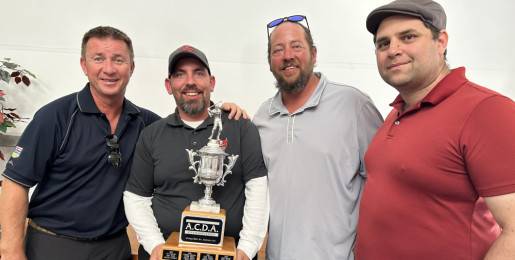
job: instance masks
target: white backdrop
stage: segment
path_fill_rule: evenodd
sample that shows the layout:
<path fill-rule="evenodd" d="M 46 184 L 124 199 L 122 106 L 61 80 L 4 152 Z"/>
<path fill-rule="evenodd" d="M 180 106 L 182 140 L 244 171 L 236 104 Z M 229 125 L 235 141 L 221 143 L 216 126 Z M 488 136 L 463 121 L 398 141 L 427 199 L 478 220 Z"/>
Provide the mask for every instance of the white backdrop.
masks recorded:
<path fill-rule="evenodd" d="M 127 90 L 127 97 L 139 105 L 150 109 L 164 117 L 175 108 L 172 97 L 166 94 L 163 82 L 166 75 L 168 54 L 182 44 L 191 44 L 203 50 L 207 55 L 217 82 L 213 99 L 235 101 L 253 114 L 264 100 L 275 93 L 274 80 L 268 68 L 266 57 L 267 38 L 265 25 L 272 19 L 295 14 L 307 15 L 318 52 L 318 62 L 316 70 L 325 73 L 330 80 L 346 83 L 357 87 L 370 95 L 384 116 L 390 109 L 388 105 L 396 95 L 396 90 L 384 83 L 377 72 L 371 35 L 365 30 L 365 19 L 370 11 L 389 0 L 335 0 L 307 1 L 299 0 L 271 1 L 204 0 L 192 1 L 154 0 L 141 1 L 99 0 L 78 1 L 62 0 L 1 0 L 0 57 L 10 57 L 39 76 L 39 83 L 21 90 L 12 85 L 7 88 L 8 97 L 24 104 L 19 113 L 31 114 L 42 105 L 58 97 L 81 89 L 86 81 L 79 65 L 81 38 L 86 31 L 98 25 L 110 25 L 125 31 L 134 42 L 136 68 Z M 466 66 L 469 79 L 514 98 L 515 53 L 512 47 L 515 40 L 513 27 L 514 21 L 515 0 L 440 0 L 448 15 L 448 28 L 449 33 L 448 60 L 451 67 Z"/>

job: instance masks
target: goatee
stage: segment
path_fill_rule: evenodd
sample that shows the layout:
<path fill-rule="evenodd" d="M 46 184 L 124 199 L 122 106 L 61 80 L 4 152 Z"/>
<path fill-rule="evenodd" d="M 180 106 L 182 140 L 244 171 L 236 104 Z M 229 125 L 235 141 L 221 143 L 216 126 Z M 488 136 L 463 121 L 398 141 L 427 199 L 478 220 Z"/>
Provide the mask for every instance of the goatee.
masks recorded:
<path fill-rule="evenodd" d="M 181 98 L 177 104 L 186 114 L 193 115 L 202 114 L 200 113 L 204 112 L 205 108 L 204 98 L 202 98 L 200 102 L 192 101 L 188 101 L 188 102 Z"/>
<path fill-rule="evenodd" d="M 179 94 L 176 98 L 176 103 L 179 108 L 187 114 L 191 115 L 195 115 L 203 113 L 206 107 L 204 94 L 201 96 L 200 100 L 193 100 L 187 101 Z M 180 91 L 186 91 L 190 90 L 198 92 L 200 92 L 196 85 L 187 85 Z"/>
<path fill-rule="evenodd" d="M 275 84 L 278 89 L 282 92 L 283 91 L 289 93 L 297 93 L 301 91 L 305 88 L 307 84 L 309 79 L 310 73 L 300 73 L 298 79 L 291 83 L 288 83 L 283 77 L 277 76 L 276 75 L 276 80 L 277 80 Z"/>

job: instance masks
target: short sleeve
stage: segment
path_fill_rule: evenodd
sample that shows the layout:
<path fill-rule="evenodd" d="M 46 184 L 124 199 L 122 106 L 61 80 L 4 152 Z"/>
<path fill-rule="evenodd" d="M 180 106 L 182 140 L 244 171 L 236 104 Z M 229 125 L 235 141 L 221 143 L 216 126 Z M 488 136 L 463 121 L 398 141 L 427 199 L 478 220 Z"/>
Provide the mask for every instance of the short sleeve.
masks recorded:
<path fill-rule="evenodd" d="M 43 179 L 46 172 L 51 165 L 58 150 L 59 141 L 62 134 L 62 126 L 60 126 L 56 113 L 47 105 L 38 111 L 21 136 L 19 141 L 6 165 L 6 168 L 3 175 L 7 178 L 24 186 L 31 187 L 35 185 Z"/>
<path fill-rule="evenodd" d="M 377 130 L 383 123 L 383 119 L 380 113 L 375 106 L 368 96 L 364 101 L 359 113 L 357 116 L 357 130 L 359 150 L 360 169 L 359 169 L 361 176 L 366 176 L 366 173 L 364 160 L 364 156 L 369 144 L 374 136 Z"/>
<path fill-rule="evenodd" d="M 474 185 L 479 194 L 484 197 L 500 195 L 515 192 L 515 103 L 508 98 L 498 95 L 487 98 L 482 101 L 474 110 L 465 124 L 461 140 L 467 169 Z"/>
<path fill-rule="evenodd" d="M 134 154 L 130 175 L 128 181 L 126 185 L 126 190 L 141 196 L 148 197 L 153 196 L 154 182 L 154 168 L 153 159 L 151 153 L 151 147 L 149 147 L 151 139 L 149 128 L 145 128 L 142 132 L 137 142 Z"/>

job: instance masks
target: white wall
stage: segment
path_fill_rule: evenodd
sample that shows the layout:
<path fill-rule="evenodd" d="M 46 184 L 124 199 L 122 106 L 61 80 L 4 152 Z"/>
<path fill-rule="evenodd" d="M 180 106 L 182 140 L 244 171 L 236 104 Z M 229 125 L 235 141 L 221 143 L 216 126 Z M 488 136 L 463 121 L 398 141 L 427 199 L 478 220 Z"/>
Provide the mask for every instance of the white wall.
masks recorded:
<path fill-rule="evenodd" d="M 295 14 L 307 14 L 318 52 L 318 64 L 316 69 L 326 74 L 332 80 L 354 85 L 370 95 L 384 116 L 390 109 L 388 105 L 396 95 L 396 91 L 381 80 L 376 69 L 372 36 L 365 30 L 365 20 L 368 13 L 376 7 L 389 1 L 381 0 L 271 1 L 204 0 L 192 1 L 154 0 L 143 1 L 99 0 L 78 1 L 62 0 L 1 0 L 2 14 L 0 32 L 0 57 L 10 57 L 39 76 L 40 82 L 27 90 L 31 98 L 26 101 L 27 113 L 60 96 L 79 90 L 87 81 L 79 66 L 80 46 L 81 38 L 86 31 L 98 25 L 110 25 L 121 29 L 133 39 L 136 56 L 136 69 L 128 88 L 127 97 L 139 105 L 148 108 L 163 116 L 169 114 L 175 106 L 172 98 L 166 94 L 163 82 L 166 75 L 168 54 L 182 44 L 191 44 L 201 49 L 207 54 L 213 74 L 218 78 L 213 100 L 231 100 L 243 106 L 253 114 L 260 104 L 275 93 L 274 81 L 266 61 L 266 23 L 275 18 Z M 514 98 L 515 51 L 513 51 L 515 17 L 512 13 L 515 8 L 515 2 L 510 0 L 440 0 L 448 15 L 448 29 L 450 37 L 448 60 L 452 67 L 466 65 L 469 79 Z"/>

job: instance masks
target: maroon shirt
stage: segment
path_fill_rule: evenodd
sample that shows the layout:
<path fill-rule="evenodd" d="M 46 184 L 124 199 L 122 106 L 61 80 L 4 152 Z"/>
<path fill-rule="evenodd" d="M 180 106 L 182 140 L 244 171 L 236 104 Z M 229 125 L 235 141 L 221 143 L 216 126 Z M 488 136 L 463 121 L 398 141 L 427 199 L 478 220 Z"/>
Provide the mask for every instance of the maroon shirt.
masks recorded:
<path fill-rule="evenodd" d="M 413 109 L 400 113 L 404 101 L 399 97 L 392 103 L 393 109 L 372 141 L 365 156 L 365 162 L 368 175 L 361 204 L 357 235 L 356 256 L 357 260 L 448 259 L 482 259 L 500 232 L 482 197 L 493 196 L 515 192 L 515 102 L 493 91 L 474 84 L 465 78 L 465 68 L 459 68 L 452 71 Z"/>

